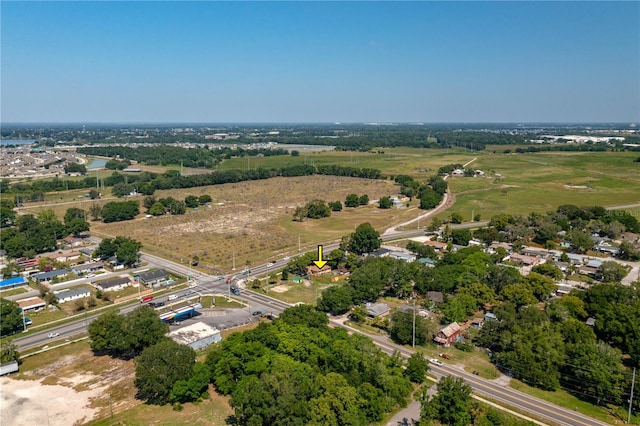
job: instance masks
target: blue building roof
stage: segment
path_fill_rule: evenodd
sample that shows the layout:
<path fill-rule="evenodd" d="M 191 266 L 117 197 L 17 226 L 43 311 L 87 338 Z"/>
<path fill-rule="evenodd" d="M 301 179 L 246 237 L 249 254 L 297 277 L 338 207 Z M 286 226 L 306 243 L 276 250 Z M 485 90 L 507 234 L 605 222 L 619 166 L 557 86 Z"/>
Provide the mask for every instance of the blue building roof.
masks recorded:
<path fill-rule="evenodd" d="M 17 278 L 13 278 L 0 281 L 0 288 L 8 286 L 13 286 L 23 284 L 27 283 L 26 282 L 25 278 L 21 277 L 15 277 Z"/>

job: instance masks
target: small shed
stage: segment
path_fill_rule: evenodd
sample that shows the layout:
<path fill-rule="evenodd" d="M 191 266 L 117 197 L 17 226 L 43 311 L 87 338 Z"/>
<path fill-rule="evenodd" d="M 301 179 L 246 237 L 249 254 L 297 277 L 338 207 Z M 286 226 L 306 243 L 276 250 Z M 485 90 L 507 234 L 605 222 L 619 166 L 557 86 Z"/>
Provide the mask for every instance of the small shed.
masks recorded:
<path fill-rule="evenodd" d="M 16 361 L 11 361 L 11 362 L 0 364 L 0 376 L 1 376 L 15 372 L 19 370 L 18 362 Z"/>
<path fill-rule="evenodd" d="M 474 318 L 471 322 L 471 324 L 473 327 L 480 328 L 483 326 L 485 320 L 483 319 L 485 318 Z"/>
<path fill-rule="evenodd" d="M 491 312 L 487 312 L 484 317 L 485 321 L 489 320 L 493 320 L 497 321 L 498 320 L 495 314 Z"/>

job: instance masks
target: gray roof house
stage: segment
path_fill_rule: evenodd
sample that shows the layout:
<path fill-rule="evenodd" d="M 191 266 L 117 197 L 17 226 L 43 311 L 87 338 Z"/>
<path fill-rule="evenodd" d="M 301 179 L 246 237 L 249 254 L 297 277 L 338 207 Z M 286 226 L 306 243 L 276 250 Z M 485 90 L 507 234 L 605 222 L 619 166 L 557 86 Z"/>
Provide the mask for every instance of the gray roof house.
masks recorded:
<path fill-rule="evenodd" d="M 427 298 L 433 303 L 443 303 L 444 301 L 444 296 L 442 292 L 432 291 L 428 291 L 427 294 Z"/>
<path fill-rule="evenodd" d="M 142 284 L 147 285 L 152 285 L 166 280 L 169 276 L 168 272 L 163 269 L 158 269 L 156 270 L 143 272 L 135 275 L 135 276 Z"/>
<path fill-rule="evenodd" d="M 130 285 L 130 281 L 128 277 L 119 277 L 111 279 L 102 281 L 95 283 L 95 286 L 99 289 L 103 291 L 111 291 L 120 290 Z"/>
<path fill-rule="evenodd" d="M 54 277 L 64 276 L 68 274 L 68 270 L 66 269 L 58 269 L 33 275 L 34 276 L 31 277 L 39 282 L 47 281 L 51 281 Z"/>
<path fill-rule="evenodd" d="M 389 257 L 396 259 L 401 260 L 408 263 L 412 262 L 416 260 L 416 255 L 411 253 L 407 253 L 398 251 L 394 251 L 389 254 Z"/>
<path fill-rule="evenodd" d="M 388 257 L 391 252 L 389 249 L 383 248 L 381 248 L 371 253 L 368 255 L 375 257 Z"/>
<path fill-rule="evenodd" d="M 369 302 L 365 305 L 368 315 L 369 316 L 374 318 L 378 317 L 382 317 L 388 315 L 390 311 L 390 307 L 385 303 L 373 303 Z"/>
<path fill-rule="evenodd" d="M 79 275 L 90 272 L 93 272 L 98 270 L 103 269 L 104 265 L 102 261 L 98 262 L 88 263 L 77 265 L 76 265 L 71 268 L 73 272 Z"/>
<path fill-rule="evenodd" d="M 63 303 L 74 300 L 90 296 L 90 291 L 86 288 L 80 287 L 78 288 L 67 289 L 59 291 L 55 291 L 54 293 L 59 303 Z"/>

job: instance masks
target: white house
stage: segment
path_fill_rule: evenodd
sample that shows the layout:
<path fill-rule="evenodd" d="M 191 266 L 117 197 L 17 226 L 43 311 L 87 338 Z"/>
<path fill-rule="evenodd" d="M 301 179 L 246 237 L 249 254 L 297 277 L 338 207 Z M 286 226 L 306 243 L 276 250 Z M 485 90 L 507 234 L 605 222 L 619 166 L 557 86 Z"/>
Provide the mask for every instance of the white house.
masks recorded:
<path fill-rule="evenodd" d="M 74 300 L 84 298 L 90 296 L 90 291 L 83 287 L 68 289 L 57 291 L 53 291 L 59 303 L 63 303 Z"/>

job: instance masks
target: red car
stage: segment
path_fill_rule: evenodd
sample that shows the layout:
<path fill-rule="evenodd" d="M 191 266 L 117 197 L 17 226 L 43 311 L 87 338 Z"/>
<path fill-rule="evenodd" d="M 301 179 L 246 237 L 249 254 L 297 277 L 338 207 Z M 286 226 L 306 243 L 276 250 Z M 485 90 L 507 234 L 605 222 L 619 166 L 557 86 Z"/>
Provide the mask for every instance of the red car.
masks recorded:
<path fill-rule="evenodd" d="M 143 297 L 140 301 L 140 303 L 145 303 L 150 301 L 153 300 L 153 296 L 147 296 Z"/>

